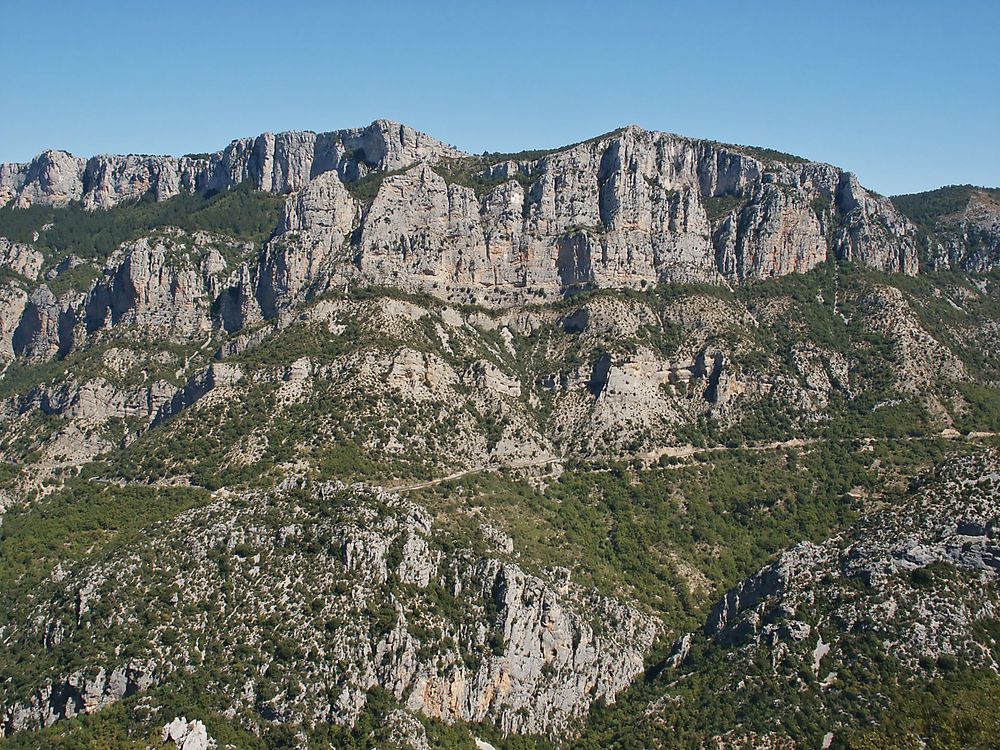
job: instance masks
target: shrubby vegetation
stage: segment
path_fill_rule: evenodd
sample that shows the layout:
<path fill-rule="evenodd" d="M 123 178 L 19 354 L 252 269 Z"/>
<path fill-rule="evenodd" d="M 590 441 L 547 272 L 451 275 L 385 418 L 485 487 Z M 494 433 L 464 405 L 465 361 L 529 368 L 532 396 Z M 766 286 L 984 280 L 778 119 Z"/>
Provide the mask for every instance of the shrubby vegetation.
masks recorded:
<path fill-rule="evenodd" d="M 796 541 L 821 539 L 849 527 L 870 502 L 892 502 L 915 475 L 964 445 L 939 439 L 924 394 L 899 394 L 892 374 L 900 356 L 892 337 L 866 328 L 856 300 L 875 283 L 896 285 L 926 327 L 961 357 L 970 381 L 931 383 L 958 430 L 1000 430 L 1000 367 L 993 349 L 961 334 L 976 320 L 1000 320 L 997 298 L 959 275 L 887 276 L 845 265 L 823 264 L 814 271 L 734 290 L 706 285 L 660 285 L 647 291 L 588 290 L 551 306 L 561 316 L 607 296 L 642 303 L 663 314 L 676 302 L 696 297 L 745 305 L 763 320 L 770 307 L 788 306 L 784 315 L 749 332 L 716 332 L 707 344 L 732 353 L 727 365 L 773 378 L 798 379 L 792 348 L 803 340 L 851 360 L 851 389 L 833 389 L 825 417 L 811 422 L 775 394 L 748 405 L 728 424 L 709 413 L 672 433 L 680 441 L 711 448 L 688 460 L 664 458 L 655 466 L 625 461 L 568 461 L 562 475 L 527 479 L 510 472 L 483 472 L 410 493 L 431 510 L 449 545 L 460 548 L 482 544 L 478 526 L 484 519 L 509 531 L 528 569 L 570 568 L 574 581 L 632 599 L 661 618 L 670 634 L 697 628 L 720 593 Z M 527 392 L 539 372 L 566 372 L 592 364 L 591 354 L 556 322 L 515 340 L 513 356 L 497 331 L 478 331 L 476 341 L 455 338 L 442 348 L 432 313 L 397 335 L 373 329 L 360 317 L 345 316 L 346 330 L 334 336 L 327 327 L 295 322 L 229 360 L 248 374 L 228 401 L 182 412 L 106 455 L 31 508 L 14 508 L 0 526 L 0 603 L 16 616 L 21 602 L 46 592 L 45 578 L 56 565 L 90 561 L 123 544 L 139 544 L 149 526 L 207 501 L 209 489 L 269 486 L 284 477 L 290 465 L 307 465 L 315 477 L 395 483 L 448 473 L 457 417 L 468 417 L 492 445 L 505 427 L 496 413 L 429 401 L 416 404 L 395 393 L 347 388 L 332 378 L 316 378 L 303 400 L 276 408 L 286 366 L 304 356 L 319 364 L 347 361 L 362 348 L 390 354 L 402 345 L 436 355 L 459 370 L 482 358 L 520 372 L 527 412 L 543 426 L 557 397 L 546 389 L 531 403 Z M 996 684 L 946 661 L 920 677 L 930 687 L 921 692 L 891 677 L 901 668 L 860 636 L 855 645 L 864 667 L 843 673 L 844 691 L 827 705 L 813 691 L 791 698 L 789 685 L 765 679 L 749 686 L 752 709 L 739 709 L 722 688 L 727 656 L 707 642 L 697 642 L 677 707 L 654 722 L 636 719 L 667 689 L 657 669 L 669 638 L 651 659 L 649 673 L 614 706 L 600 706 L 577 747 L 699 747 L 706 733 L 738 720 L 746 728 L 768 729 L 774 698 L 796 702 L 801 711 L 780 716 L 786 730 L 812 741 L 822 737 L 820 717 L 834 709 L 862 728 L 837 739 L 842 747 L 906 747 L 908 731 L 937 738 L 929 747 L 986 747 L 998 703 Z M 244 731 L 260 719 L 252 714 L 226 719 L 208 685 L 223 678 L 206 671 L 185 675 L 153 694 L 166 714 L 205 718 L 214 737 L 241 748 L 290 747 L 296 727 L 268 726 L 260 737 Z M 2 747 L 138 747 L 163 719 L 143 714 L 139 699 L 130 699 L 100 714 L 1 742 Z M 111 212 L 59 214 L 45 238 L 60 251 L 98 257 L 122 237 L 173 216 L 169 202 L 134 206 L 127 222 Z M 259 242 L 278 198 L 182 198 L 200 202 L 192 222 Z M 0 384 L 0 397 L 17 395 L 68 370 L 76 377 L 116 377 L 101 370 L 101 348 L 121 343 L 109 336 L 98 345 L 53 363 L 11 365 Z M 312 747 L 375 747 L 383 740 L 380 719 L 395 705 L 380 692 L 354 729 L 304 728 Z M 502 748 L 546 748 L 540 738 L 499 738 L 491 727 L 448 726 L 427 719 L 425 725 L 434 747 L 469 747 L 474 734 Z M 613 342 L 623 353 L 647 347 L 666 359 L 686 357 L 682 322 L 641 326 L 632 337 Z M 147 374 L 180 383 L 173 371 L 181 360 L 204 366 L 210 353 L 180 347 Z M 373 288 L 351 288 L 347 295 L 356 303 L 388 295 L 440 311 L 441 302 L 423 295 Z M 441 585 L 427 590 L 435 608 L 450 615 L 462 605 Z M 817 441 L 795 449 L 753 450 L 749 446 L 796 436 Z M 3 673 L 26 689 L 37 676 L 20 668 Z M 12 485 L 20 467 L 0 463 L 0 487 Z M 59 418 L 37 414 L 36 435 L 55 430 Z M 278 640 L 272 647 L 293 662 L 296 644 Z M 357 196 L 376 194 L 375 177 L 353 187 Z M 404 446 L 397 454 L 379 450 L 392 435 Z M 858 703 L 878 683 L 884 701 Z M 42 208 L 27 214 L 35 224 L 52 218 Z M 10 455 L 30 455 L 37 445 L 10 447 Z M 65 664 L 79 664 L 86 654 L 66 651 Z M 387 608 L 371 615 L 381 623 L 395 614 Z M 236 557 L 252 556 L 252 546 L 237 546 Z"/>
<path fill-rule="evenodd" d="M 389 171 L 374 171 L 358 179 L 346 182 L 345 186 L 349 193 L 357 200 L 366 205 L 370 205 L 374 200 L 383 182 L 386 178 L 397 174 L 401 174 L 403 170 Z"/>
<path fill-rule="evenodd" d="M 856 728 L 835 730 L 833 748 L 840 750 L 902 750 L 921 746 L 938 750 L 984 750 L 995 747 L 1000 701 L 1000 681 L 994 676 L 956 666 L 939 678 L 906 674 L 892 657 L 886 657 L 873 640 L 858 637 L 853 647 L 860 658 L 838 675 L 838 689 L 821 693 L 814 681 L 801 689 L 794 680 L 785 680 L 784 671 L 808 676 L 807 664 L 783 663 L 776 674 L 767 649 L 761 649 L 756 662 L 749 664 L 742 690 L 733 692 L 728 683 L 729 667 L 726 652 L 699 638 L 685 663 L 682 680 L 674 673 L 660 675 L 655 669 L 611 706 L 597 706 L 582 738 L 569 746 L 581 750 L 594 750 L 607 747 L 638 749 L 652 747 L 674 750 L 702 750 L 706 737 L 736 729 L 738 734 L 776 732 L 794 737 L 805 746 L 819 747 L 836 720 Z M 644 716 L 647 706 L 661 697 L 666 689 L 673 698 L 663 710 Z M 677 681 L 668 687 L 666 679 Z"/>
<path fill-rule="evenodd" d="M 183 193 L 158 203 L 152 197 L 144 198 L 135 203 L 90 211 L 77 204 L 59 208 L 37 205 L 18 210 L 10 206 L 0 208 L 0 235 L 14 241 L 32 243 L 47 256 L 48 263 L 72 254 L 89 261 L 100 261 L 108 257 L 121 243 L 138 238 L 162 227 L 171 226 L 190 231 L 200 230 L 222 234 L 261 245 L 276 227 L 284 201 L 282 197 L 255 190 L 247 184 L 232 190 L 211 196 Z M 35 233 L 39 235 L 38 242 L 32 241 Z"/>
<path fill-rule="evenodd" d="M 802 164 L 809 163 L 808 159 L 796 155 L 765 147 L 737 145 L 735 148 L 753 157 L 765 162 L 775 162 L 789 164 Z"/>
<path fill-rule="evenodd" d="M 473 189 L 477 196 L 482 196 L 508 180 L 514 180 L 527 190 L 532 186 L 541 172 L 539 161 L 550 155 L 588 143 L 595 142 L 618 135 L 622 129 L 617 129 L 588 140 L 551 149 L 531 150 L 516 152 L 484 152 L 482 155 L 443 159 L 435 164 L 434 170 L 448 182 L 461 185 Z M 494 168 L 508 162 L 517 163 L 517 168 L 506 177 L 490 174 Z"/>
<path fill-rule="evenodd" d="M 967 207 L 973 192 L 984 193 L 995 199 L 1000 199 L 1000 189 L 979 187 L 971 185 L 951 185 L 934 190 L 920 193 L 893 196 L 891 199 L 895 207 L 925 232 L 932 232 L 936 229 L 938 220 L 951 215 L 959 213 Z"/>
<path fill-rule="evenodd" d="M 662 467 L 645 468 L 628 464 L 577 464 L 541 489 L 528 482 L 493 474 L 474 475 L 420 491 L 413 496 L 433 509 L 441 524 L 450 529 L 460 544 L 474 544 L 477 532 L 460 509 L 471 507 L 510 533 L 522 554 L 539 569 L 562 565 L 572 570 L 574 579 L 610 594 L 637 599 L 675 627 L 695 628 L 724 589 L 757 569 L 779 550 L 805 539 L 820 540 L 851 523 L 862 509 L 857 494 L 893 486 L 899 478 L 927 466 L 955 447 L 943 440 L 931 446 L 907 441 L 882 445 L 875 451 L 860 451 L 858 442 L 822 443 L 803 451 L 733 451 L 704 454 L 691 462 L 674 463 L 664 459 Z"/>
<path fill-rule="evenodd" d="M 703 198 L 703 202 L 708 218 L 713 224 L 717 223 L 729 215 L 732 211 L 741 207 L 746 202 L 740 195 L 725 195 L 727 196 L 709 197 Z"/>
<path fill-rule="evenodd" d="M 183 510 L 204 503 L 209 496 L 204 490 L 192 487 L 156 488 L 136 484 L 120 485 L 85 479 L 70 479 L 58 492 L 28 508 L 15 507 L 5 515 L 0 530 L 0 599 L 6 607 L 14 607 L 19 596 L 30 590 L 59 563 L 68 563 L 96 554 L 112 545 L 123 545 L 135 539 L 147 525 L 166 519 Z"/>
<path fill-rule="evenodd" d="M 519 161 L 532 162 L 541 156 L 531 156 L 536 153 L 544 156 L 544 152 L 525 152 L 525 154 L 491 154 L 480 157 L 469 157 L 449 159 L 444 159 L 434 165 L 434 171 L 444 178 L 447 183 L 461 185 L 472 189 L 480 197 L 509 180 L 517 181 L 524 189 L 529 189 L 540 173 L 534 165 L 529 163 L 521 165 L 506 177 L 499 171 L 494 175 L 490 174 L 491 169 L 506 161 Z"/>

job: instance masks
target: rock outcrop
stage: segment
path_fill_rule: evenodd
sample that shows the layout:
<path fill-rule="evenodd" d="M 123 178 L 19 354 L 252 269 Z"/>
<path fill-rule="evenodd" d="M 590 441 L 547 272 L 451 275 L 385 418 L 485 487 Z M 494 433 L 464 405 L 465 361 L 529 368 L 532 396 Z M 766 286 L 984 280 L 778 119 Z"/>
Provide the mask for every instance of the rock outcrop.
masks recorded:
<path fill-rule="evenodd" d="M 803 640 L 818 626 L 834 641 L 861 627 L 879 634 L 897 659 L 957 653 L 969 639 L 975 622 L 998 615 L 997 583 L 1000 578 L 1000 453 L 989 449 L 946 466 L 901 507 L 893 507 L 866 518 L 857 529 L 819 544 L 803 543 L 784 552 L 777 561 L 735 586 L 715 605 L 705 626 L 705 633 L 722 644 Z M 966 572 L 967 577 L 947 579 L 940 588 L 932 585 L 933 575 L 921 572 L 938 565 Z M 821 633 L 815 653 L 817 673 L 821 657 L 831 652 Z M 865 598 L 847 595 L 853 582 L 861 582 L 868 589 Z M 874 610 L 865 603 L 878 602 Z"/>
<path fill-rule="evenodd" d="M 358 485 L 304 485 L 290 480 L 276 492 L 223 499 L 181 516 L 138 547 L 64 579 L 66 592 L 39 606 L 22 631 L 4 637 L 37 641 L 38 653 L 82 639 L 118 638 L 138 624 L 136 608 L 151 600 L 164 616 L 142 639 L 152 651 L 125 664 L 121 659 L 87 665 L 87 678 L 71 674 L 0 710 L 5 732 L 49 725 L 58 719 L 97 710 L 119 699 L 154 686 L 176 670 L 194 669 L 212 640 L 236 638 L 236 652 L 211 654 L 239 672 L 250 651 L 267 667 L 217 685 L 238 705 L 248 702 L 266 717 L 282 721 L 321 720 L 351 725 L 365 704 L 367 692 L 376 685 L 385 687 L 407 708 L 448 722 L 493 720 L 504 732 L 547 732 L 557 736 L 569 732 L 596 699 L 611 701 L 643 669 L 643 659 L 660 629 L 654 620 L 626 603 L 597 595 L 569 581 L 569 571 L 553 571 L 547 579 L 526 573 L 509 559 L 485 557 L 470 550 L 442 551 L 428 513 L 390 493 Z M 280 666 L 286 649 L 312 653 L 315 658 L 298 660 L 294 673 Z M 190 736 L 191 727 L 169 724 L 173 741 Z M 159 601 L 148 593 L 163 586 L 176 593 Z M 281 529 L 268 527 L 276 510 L 282 515 Z M 219 594 L 236 585 L 235 598 Z M 130 586 L 147 593 L 133 597 Z"/>
<path fill-rule="evenodd" d="M 727 276 L 739 278 L 765 278 L 807 272 L 827 259 L 829 248 L 826 228 L 822 225 L 828 218 L 817 214 L 805 193 L 785 191 L 773 183 L 763 183 L 754 187 L 751 199 L 747 207 L 728 216 L 715 235 L 716 252 L 720 271 Z"/>
<path fill-rule="evenodd" d="M 199 720 L 188 721 L 185 717 L 177 717 L 163 727 L 161 738 L 164 743 L 172 742 L 178 750 L 208 750 L 217 746 L 216 741 L 209 737 L 205 724 Z"/>
<path fill-rule="evenodd" d="M 68 295 L 57 299 L 44 283 L 29 295 L 17 326 L 12 334 L 10 342 L 13 352 L 31 360 L 44 360 L 67 353 L 71 349 L 73 342 L 73 329 L 76 323 L 76 314 L 82 300 L 80 296 Z"/>
<path fill-rule="evenodd" d="M 245 259 L 250 259 L 253 245 L 202 232 L 186 233 L 168 227 L 146 237 L 125 243 L 108 259 L 105 267 L 87 291 L 66 290 L 57 297 L 49 288 L 50 274 L 46 274 L 47 281 L 27 294 L 20 284 L 7 283 L 0 292 L 0 350 L 35 360 L 64 355 L 85 342 L 92 334 L 117 326 L 167 339 L 187 340 L 201 332 L 243 325 L 247 320 L 260 319 L 259 308 L 228 304 L 233 296 L 233 290 L 254 285 Z M 27 246 L 28 252 L 17 253 L 23 270 L 32 271 L 41 265 L 41 257 Z M 58 279 L 60 264 L 51 275 L 51 279 Z"/>
<path fill-rule="evenodd" d="M 325 289 L 332 283 L 336 264 L 351 263 L 351 254 L 346 248 L 350 234 L 359 224 L 362 206 L 352 197 L 336 173 L 328 172 L 315 178 L 304 188 L 288 197 L 276 238 L 265 248 L 255 272 L 258 281 L 256 289 L 238 288 L 233 290 L 234 298 L 239 298 L 244 310 L 258 311 L 266 317 L 272 317 L 280 306 L 287 308 Z"/>
<path fill-rule="evenodd" d="M 28 295 L 16 284 L 9 283 L 0 286 L 0 356 L 8 360 L 21 352 L 15 352 L 14 341 L 14 334 L 18 329 L 25 306 L 28 300 Z"/>
<path fill-rule="evenodd" d="M 88 332 L 119 324 L 165 337 L 175 336 L 187 338 L 212 329 L 211 311 L 214 303 L 221 293 L 228 275 L 227 261 L 218 248 L 226 246 L 227 242 L 202 234 L 187 236 L 179 232 L 165 232 L 156 236 L 144 238 L 123 245 L 110 259 L 104 273 L 91 290 L 83 314 Z M 238 244 L 229 243 L 230 249 L 240 251 Z"/>
<path fill-rule="evenodd" d="M 43 255 L 31 245 L 12 242 L 0 236 L 0 269 L 6 269 L 30 281 L 36 281 L 42 268 L 44 261 Z"/>
<path fill-rule="evenodd" d="M 256 261 L 248 261 L 229 286 L 219 288 L 209 304 L 219 310 L 227 331 L 290 307 L 335 285 L 352 282 L 419 289 L 459 301 L 509 304 L 592 286 L 639 288 L 662 281 L 740 282 L 807 271 L 828 259 L 855 262 L 888 272 L 916 273 L 915 229 L 887 200 L 863 189 L 852 174 L 821 164 L 631 127 L 539 157 L 491 160 L 465 155 L 405 126 L 378 120 L 367 128 L 320 134 L 294 132 L 241 140 L 212 155 L 184 157 L 95 157 L 87 162 L 61 152 L 46 152 L 24 168 L 8 165 L 2 170 L 3 192 L 15 206 L 77 202 L 96 210 L 150 196 L 159 201 L 182 192 L 215 193 L 246 183 L 260 190 L 291 194 L 274 236 Z M 369 199 L 351 192 L 360 179 L 377 189 Z M 32 262 L 21 270 L 38 272 Z"/>
<path fill-rule="evenodd" d="M 77 200 L 88 208 L 108 208 L 145 197 L 163 200 L 183 192 L 221 192 L 247 182 L 257 189 L 281 194 L 302 188 L 313 178 L 332 169 L 346 179 L 356 179 L 374 170 L 394 170 L 426 158 L 460 155 L 458 151 L 404 125 L 378 120 L 367 127 L 323 133 L 295 132 L 262 135 L 233 141 L 226 149 L 212 154 L 178 157 L 160 156 L 97 156 L 84 160 L 63 151 L 47 150 L 27 164 L 0 164 L 0 205 L 11 203 L 21 208 L 33 205 L 61 206 Z"/>
<path fill-rule="evenodd" d="M 950 188 L 968 193 L 962 208 L 955 212 L 938 217 L 926 238 L 928 261 L 932 267 L 946 269 L 960 269 L 972 272 L 987 272 L 1000 266 L 1000 191 L 968 188 Z M 918 196 L 902 196 L 912 200 Z"/>
<path fill-rule="evenodd" d="M 48 726 L 59 720 L 96 712 L 111 705 L 124 698 L 149 688 L 154 682 L 148 665 L 124 664 L 107 671 L 102 666 L 92 670 L 79 670 L 41 692 L 31 695 L 24 703 L 0 711 L 0 718 L 5 736 L 23 726 Z"/>
<path fill-rule="evenodd" d="M 323 186 L 309 187 L 292 199 L 293 207 L 273 243 L 284 257 L 309 259 L 297 264 L 307 275 L 292 288 L 320 288 L 354 278 L 377 284 L 427 290 L 444 297 L 501 304 L 582 287 L 640 287 L 662 281 L 744 281 L 807 271 L 828 259 L 851 261 L 889 272 L 916 273 L 917 261 L 912 227 L 887 200 L 861 189 L 854 176 L 826 164 L 758 159 L 733 147 L 629 128 L 527 162 L 509 161 L 492 168 L 470 157 L 418 164 L 384 178 L 371 204 L 361 205 L 335 184 L 341 173 L 325 175 Z M 267 267 L 261 269 L 262 288 L 279 290 L 288 284 Z M 478 188 L 469 187 L 465 170 L 475 170 Z M 309 266 L 323 268 L 323 275 L 308 275 Z"/>

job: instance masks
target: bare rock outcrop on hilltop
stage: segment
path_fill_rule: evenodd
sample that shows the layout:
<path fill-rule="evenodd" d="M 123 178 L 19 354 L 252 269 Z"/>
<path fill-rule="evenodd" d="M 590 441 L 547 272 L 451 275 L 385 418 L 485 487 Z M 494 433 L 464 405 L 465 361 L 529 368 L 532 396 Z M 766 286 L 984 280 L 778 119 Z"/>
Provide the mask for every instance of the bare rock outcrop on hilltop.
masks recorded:
<path fill-rule="evenodd" d="M 939 210 L 943 213 L 928 221 L 925 215 L 928 232 L 926 243 L 929 266 L 944 269 L 960 269 L 972 272 L 987 272 L 1000 266 L 1000 190 L 975 188 L 971 186 L 958 186 L 898 198 L 902 206 L 921 210 L 921 199 L 934 200 L 934 196 L 951 193 L 955 202 L 950 207 Z M 947 207 L 948 201 L 941 201 Z"/>
<path fill-rule="evenodd" d="M 316 175 L 335 170 L 345 179 L 356 179 L 373 170 L 393 170 L 429 157 L 459 155 L 456 150 L 404 125 L 378 120 L 367 127 L 323 133 L 303 132 L 273 133 L 233 141 L 226 149 L 210 154 L 179 157 L 159 156 L 96 156 L 89 159 L 78 158 L 64 151 L 47 150 L 27 164 L 0 164 L 0 205 L 12 202 L 20 208 L 38 204 L 60 206 L 78 200 L 87 208 L 107 208 L 148 196 L 160 201 L 182 192 L 220 192 L 248 182 L 257 189 L 281 194 L 302 188 Z"/>

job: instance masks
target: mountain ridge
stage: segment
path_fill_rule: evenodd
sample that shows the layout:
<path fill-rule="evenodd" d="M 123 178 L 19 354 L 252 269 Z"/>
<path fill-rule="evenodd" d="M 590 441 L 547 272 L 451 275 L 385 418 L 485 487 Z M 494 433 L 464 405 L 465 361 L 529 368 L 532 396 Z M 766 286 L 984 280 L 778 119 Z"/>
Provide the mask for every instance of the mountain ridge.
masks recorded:
<path fill-rule="evenodd" d="M 885 199 L 866 192 L 850 172 L 766 151 L 761 158 L 717 144 L 629 127 L 527 159 L 515 155 L 469 156 L 402 125 L 379 120 L 366 128 L 315 134 L 296 132 L 238 140 L 206 159 L 161 161 L 135 157 L 55 158 L 52 151 L 20 170 L 4 167 L 0 179 L 9 211 L 36 206 L 82 205 L 85 210 L 128 205 L 146 195 L 161 204 L 189 192 L 209 196 L 249 183 L 251 189 L 289 195 L 285 214 L 256 265 L 245 272 L 256 289 L 233 287 L 244 319 L 267 316 L 280 306 L 353 280 L 429 290 L 438 296 L 504 305 L 538 294 L 551 297 L 578 286 L 636 286 L 663 281 L 743 281 L 807 270 L 830 256 L 892 271 L 914 273 L 919 269 L 913 226 Z M 29 243 L 45 233 L 41 225 L 35 233 L 13 239 Z"/>
<path fill-rule="evenodd" d="M 920 691 L 940 684 L 945 715 L 967 739 L 1000 716 L 997 683 L 997 435 L 1000 431 L 1000 279 L 991 201 L 961 191 L 898 207 L 837 167 L 626 128 L 552 152 L 470 156 L 392 123 L 373 128 L 245 139 L 199 162 L 205 170 L 150 172 L 141 158 L 59 172 L 56 158 L 17 188 L 33 205 L 0 207 L 0 690 L 0 747 L 198 748 L 350 748 L 551 750 L 614 747 L 712 748 L 885 747 L 898 727 L 931 736 Z M 948 700 L 983 687 L 980 714 L 955 716 Z"/>
<path fill-rule="evenodd" d="M 328 131 L 302 130 L 265 131 L 255 136 L 246 136 L 234 139 L 224 147 L 215 151 L 193 152 L 180 155 L 141 153 L 99 153 L 83 157 L 77 156 L 68 150 L 59 148 L 45 148 L 26 162 L 0 162 L 0 171 L 14 172 L 21 168 L 28 168 L 44 154 L 57 153 L 85 163 L 93 159 L 145 159 L 207 161 L 223 155 L 226 150 L 243 143 L 252 142 L 264 138 L 276 138 L 293 139 L 299 136 L 335 136 L 378 128 L 386 131 L 401 130 L 411 131 L 419 137 L 432 140 L 437 139 L 404 123 L 384 118 L 377 118 L 366 126 Z M 510 152 L 484 150 L 481 155 L 485 157 L 523 157 L 536 154 L 540 156 L 562 152 L 583 144 L 601 139 L 627 131 L 643 132 L 691 142 L 701 142 L 721 147 L 745 151 L 749 156 L 753 152 L 772 154 L 777 158 L 783 158 L 799 162 L 832 165 L 770 148 L 742 144 L 737 144 L 685 135 L 671 131 L 653 130 L 634 123 L 629 123 L 596 136 L 563 145 L 538 149 L 527 148 Z M 436 141 L 445 148 L 466 157 L 480 156 L 477 152 L 466 151 L 442 141 Z"/>
<path fill-rule="evenodd" d="M 672 131 L 650 129 L 636 123 L 629 123 L 596 136 L 563 145 L 536 149 L 527 148 L 516 151 L 490 151 L 476 152 L 464 150 L 433 137 L 404 123 L 385 118 L 376 118 L 369 125 L 328 131 L 305 129 L 294 129 L 278 131 L 265 131 L 255 136 L 246 136 L 234 139 L 224 147 L 214 151 L 194 152 L 182 154 L 126 153 L 103 152 L 81 157 L 66 149 L 55 147 L 43 149 L 30 159 L 22 162 L 0 162 L 0 172 L 12 173 L 28 168 L 46 154 L 57 153 L 85 163 L 94 160 L 137 159 L 207 161 L 220 156 L 234 146 L 264 138 L 280 139 L 308 135 L 320 137 L 362 132 L 376 127 L 387 130 L 404 129 L 436 142 L 446 149 L 466 157 L 488 157 L 528 158 L 528 155 L 539 155 L 533 158 L 565 151 L 577 146 L 629 130 L 648 133 L 696 143 L 705 143 L 765 158 L 769 155 L 774 159 L 829 166 L 834 166 L 832 162 L 817 160 L 768 147 L 734 143 L 688 135 Z M 1000 190 L 996 187 L 964 184 L 950 184 L 909 193 L 899 193 L 888 196 L 894 198 L 926 195 L 951 188 L 969 188 L 988 192 Z M 870 188 L 866 188 L 871 194 L 876 192 Z"/>

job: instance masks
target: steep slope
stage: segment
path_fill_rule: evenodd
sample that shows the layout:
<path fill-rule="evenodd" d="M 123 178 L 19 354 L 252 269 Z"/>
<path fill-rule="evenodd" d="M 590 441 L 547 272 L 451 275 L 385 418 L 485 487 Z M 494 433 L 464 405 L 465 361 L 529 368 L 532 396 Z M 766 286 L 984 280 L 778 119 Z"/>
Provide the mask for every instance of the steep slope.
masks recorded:
<path fill-rule="evenodd" d="M 472 747 L 479 736 L 499 748 L 574 746 L 750 747 L 863 743 L 860 726 L 923 710 L 903 698 L 907 688 L 992 691 L 996 680 L 995 449 L 1000 423 L 1000 286 L 988 246 L 989 190 L 890 201 L 863 189 L 849 172 L 779 153 L 627 128 L 553 151 L 467 156 L 407 127 L 381 121 L 361 130 L 260 136 L 207 156 L 75 158 L 53 153 L 0 170 L 8 204 L 0 209 L 0 712 L 8 747 L 173 746 L 210 734 L 223 747 Z M 931 240 L 951 247 L 932 261 Z"/>
<path fill-rule="evenodd" d="M 936 268 L 959 268 L 968 271 L 987 271 L 1000 265 L 1000 190 L 965 185 L 947 187 L 923 193 L 895 196 L 892 200 L 898 209 L 918 225 L 924 235 L 923 242 L 929 264 Z"/>
<path fill-rule="evenodd" d="M 949 746 L 985 748 L 995 744 L 997 691 L 1000 548 L 997 543 L 1000 454 L 994 449 L 956 460 L 918 482 L 905 498 L 872 512 L 853 527 L 819 544 L 801 543 L 729 591 L 712 610 L 702 633 L 683 636 L 652 679 L 627 700 L 649 701 L 635 724 L 598 719 L 597 739 L 665 747 L 697 747 L 714 735 L 715 747 L 888 747 Z"/>
<path fill-rule="evenodd" d="M 142 549 L 130 548 L 56 581 L 51 598 L 43 597 L 23 619 L 31 627 L 1 633 L 8 649 L 44 650 L 50 658 L 31 660 L 29 672 L 15 676 L 17 684 L 64 670 L 64 654 L 74 651 L 87 666 L 35 691 L 28 703 L 0 706 L 6 734 L 96 710 L 208 663 L 220 676 L 208 689 L 221 692 L 235 708 L 250 705 L 272 721 L 354 723 L 374 686 L 385 686 L 406 708 L 449 721 L 492 721 L 504 731 L 560 734 L 598 698 L 611 699 L 639 672 L 658 629 L 653 619 L 617 602 L 599 598 L 557 577 L 547 582 L 524 573 L 516 565 L 466 549 L 442 550 L 427 513 L 386 492 L 361 486 L 299 484 L 290 480 L 271 495 L 222 495 L 212 503 L 150 530 Z"/>
<path fill-rule="evenodd" d="M 725 145 L 630 127 L 552 152 L 470 157 L 402 125 L 378 121 L 367 128 L 323 134 L 289 133 L 236 142 L 209 157 L 97 157 L 86 162 L 58 152 L 46 152 L 29 165 L 5 165 L 7 201 L 12 208 L 77 205 L 93 211 L 144 199 L 164 201 L 190 194 L 210 195 L 244 186 L 275 193 L 292 192 L 284 216 L 258 263 L 248 263 L 242 282 L 225 291 L 241 311 L 226 323 L 232 327 L 351 280 L 425 290 L 456 301 L 511 304 L 587 286 L 636 288 L 661 281 L 744 281 L 806 271 L 829 258 L 856 262 L 876 269 L 913 274 L 918 270 L 912 227 L 887 200 L 862 189 L 850 172 L 772 152 Z M 14 239 L 43 241 L 48 225 L 41 223 Z"/>
<path fill-rule="evenodd" d="M 950 278 L 893 286 L 898 277 L 873 275 L 834 266 L 756 286 L 742 295 L 709 287 L 662 287 L 642 293 L 592 292 L 555 305 L 491 312 L 380 289 L 328 295 L 233 335 L 211 326 L 206 291 L 218 276 L 207 273 L 215 244 L 195 263 L 196 240 L 170 235 L 160 239 L 191 260 L 172 296 L 135 298 L 138 308 L 101 307 L 102 327 L 73 326 L 74 348 L 61 358 L 38 362 L 29 351 L 8 366 L 0 383 L 3 458 L 16 464 L 39 462 L 45 475 L 136 443 L 116 470 L 154 482 L 176 477 L 216 486 L 279 470 L 294 457 L 321 465 L 342 465 L 349 456 L 385 478 L 434 476 L 481 467 L 542 463 L 563 458 L 656 458 L 695 445 L 743 444 L 798 439 L 939 434 L 941 430 L 996 431 L 1000 352 L 996 347 L 1000 289 L 994 281 Z M 200 447 L 178 446 L 160 426 L 172 420 Z M 167 250 L 140 242 L 129 260 L 164 257 Z M 52 350 L 62 342 L 58 320 L 48 328 Z M 22 478 L 37 481 L 38 472 L 25 466 Z"/>

